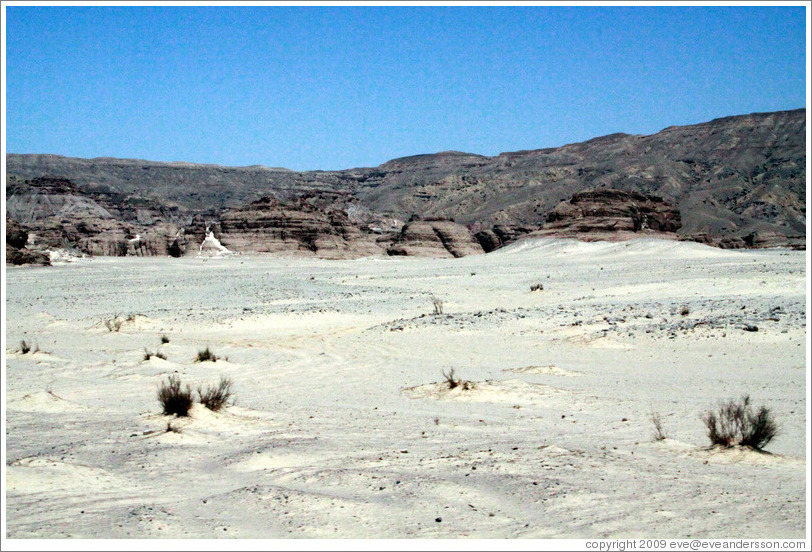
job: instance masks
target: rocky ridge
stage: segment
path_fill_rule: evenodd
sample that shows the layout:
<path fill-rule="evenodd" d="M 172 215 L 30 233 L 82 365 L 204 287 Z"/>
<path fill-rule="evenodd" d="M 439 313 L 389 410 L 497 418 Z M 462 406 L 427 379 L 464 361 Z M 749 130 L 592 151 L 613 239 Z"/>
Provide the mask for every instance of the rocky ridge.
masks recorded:
<path fill-rule="evenodd" d="M 455 256 L 492 251 L 528 234 L 563 235 L 597 239 L 629 233 L 658 233 L 724 247 L 805 246 L 806 220 L 805 109 L 722 118 L 702 124 L 668 128 L 651 136 L 615 134 L 556 148 L 505 153 L 490 157 L 454 151 L 395 159 L 374 168 L 300 172 L 256 166 L 240 167 L 111 159 L 74 159 L 50 155 L 7 155 L 6 203 L 8 216 L 24 226 L 34 247 L 73 247 L 93 255 L 181 255 L 196 251 L 210 227 L 228 248 L 238 251 L 294 252 L 339 259 L 374 254 Z"/>

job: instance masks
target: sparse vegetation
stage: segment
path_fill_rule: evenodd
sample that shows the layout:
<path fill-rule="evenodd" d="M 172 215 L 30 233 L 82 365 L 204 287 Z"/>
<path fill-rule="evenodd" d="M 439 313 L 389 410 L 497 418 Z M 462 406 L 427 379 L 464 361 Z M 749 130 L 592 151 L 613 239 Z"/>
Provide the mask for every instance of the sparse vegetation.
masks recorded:
<path fill-rule="evenodd" d="M 704 414 L 703 420 L 707 429 L 707 434 L 712 444 L 725 447 L 742 446 L 761 451 L 778 433 L 778 427 L 769 408 L 762 406 L 756 411 L 751 404 L 749 395 L 745 395 L 740 401 L 730 400 L 720 405 L 717 411 L 709 411 Z"/>
<path fill-rule="evenodd" d="M 221 377 L 218 386 L 209 386 L 204 390 L 199 385 L 197 390 L 200 402 L 210 410 L 217 412 L 227 405 L 229 400 L 232 396 L 231 390 L 233 383 L 230 378 Z"/>
<path fill-rule="evenodd" d="M 654 435 L 654 439 L 657 441 L 665 440 L 667 437 L 663 427 L 661 418 L 659 414 L 655 412 L 651 414 L 650 419 L 654 426 L 655 431 Z"/>
<path fill-rule="evenodd" d="M 150 360 L 151 357 L 154 356 L 161 359 L 165 360 L 167 359 L 166 355 L 162 353 L 159 351 L 155 352 L 151 352 L 145 348 L 144 350 L 145 352 L 143 360 L 146 361 Z"/>
<path fill-rule="evenodd" d="M 538 283 L 531 285 L 530 290 L 531 292 L 542 291 L 544 290 L 543 284 L 539 283 Z"/>
<path fill-rule="evenodd" d="M 446 384 L 448 385 L 449 389 L 454 389 L 459 385 L 460 381 L 454 378 L 455 371 L 452 367 L 448 373 L 444 370 L 442 371 L 442 375 L 445 380 Z"/>
<path fill-rule="evenodd" d="M 121 328 L 125 322 L 135 322 L 137 315 L 135 314 L 130 314 L 125 317 L 121 317 L 117 312 L 113 317 L 104 321 L 106 328 L 111 332 L 119 332 Z"/>
<path fill-rule="evenodd" d="M 207 361 L 216 362 L 218 357 L 214 354 L 207 345 L 206 349 L 199 351 L 195 360 L 195 362 L 200 362 Z"/>
<path fill-rule="evenodd" d="M 158 391 L 158 398 L 163 409 L 163 413 L 167 415 L 175 415 L 181 417 L 188 416 L 193 402 L 192 389 L 188 384 L 182 389 L 180 378 L 176 375 L 170 375 L 167 382 L 163 382 Z"/>
<path fill-rule="evenodd" d="M 435 297 L 432 297 L 432 299 L 434 310 L 434 314 L 437 315 L 442 315 L 443 313 L 443 301 Z"/>
<path fill-rule="evenodd" d="M 470 390 L 475 386 L 472 382 L 455 378 L 455 371 L 452 367 L 448 373 L 443 369 L 442 374 L 449 389 L 454 389 L 458 387 L 464 390 Z"/>
<path fill-rule="evenodd" d="M 104 321 L 106 328 L 111 332 L 119 332 L 125 320 L 121 319 L 117 314 L 112 318 Z"/>
<path fill-rule="evenodd" d="M 27 354 L 32 351 L 31 347 L 25 340 L 21 340 L 20 345 L 20 350 L 22 354 Z M 37 348 L 34 352 L 36 352 Z"/>

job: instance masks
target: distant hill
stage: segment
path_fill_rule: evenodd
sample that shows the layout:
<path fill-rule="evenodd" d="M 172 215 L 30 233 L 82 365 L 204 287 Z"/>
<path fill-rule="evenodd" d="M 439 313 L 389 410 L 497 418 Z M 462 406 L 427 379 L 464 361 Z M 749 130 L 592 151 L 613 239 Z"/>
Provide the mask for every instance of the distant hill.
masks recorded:
<path fill-rule="evenodd" d="M 794 110 L 727 117 L 695 125 L 669 127 L 651 136 L 614 134 L 556 148 L 510 152 L 491 157 L 452 151 L 394 159 L 374 168 L 301 172 L 259 166 L 241 167 L 104 158 L 81 159 L 41 154 L 8 154 L 6 198 L 9 217 L 27 225 L 54 215 L 53 202 L 45 199 L 52 186 L 28 187 L 32 181 L 46 177 L 69 182 L 71 205 L 82 205 L 82 212 L 105 210 L 110 217 L 127 222 L 148 225 L 155 221 L 183 226 L 198 214 L 215 221 L 225 210 L 242 207 L 269 195 L 287 201 L 309 194 L 309 203 L 322 210 L 343 210 L 357 225 L 384 224 L 396 231 L 414 214 L 436 218 L 451 218 L 476 233 L 494 228 L 531 230 L 542 228 L 555 207 L 577 193 L 610 189 L 656 196 L 679 209 L 682 223 L 676 235 L 717 244 L 736 243 L 754 246 L 753 235 L 770 236 L 768 244 L 806 243 L 806 110 Z M 60 199 L 61 216 L 71 217 Z"/>

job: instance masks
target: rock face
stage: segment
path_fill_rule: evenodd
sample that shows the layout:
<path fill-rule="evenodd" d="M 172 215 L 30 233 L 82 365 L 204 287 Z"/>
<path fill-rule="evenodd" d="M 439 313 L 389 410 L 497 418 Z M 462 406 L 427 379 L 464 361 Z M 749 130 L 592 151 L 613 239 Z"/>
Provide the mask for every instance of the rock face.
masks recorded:
<path fill-rule="evenodd" d="M 383 253 L 382 249 L 376 242 L 375 237 L 363 234 L 359 228 L 350 221 L 346 213 L 339 211 L 321 211 L 303 199 L 284 201 L 268 196 L 243 207 L 228 210 L 219 217 L 218 240 L 231 251 L 242 252 L 246 251 L 275 253 L 282 252 L 291 252 L 333 259 L 357 257 Z"/>
<path fill-rule="evenodd" d="M 300 172 L 258 166 L 238 167 L 99 158 L 74 159 L 50 155 L 7 155 L 7 211 L 35 235 L 60 240 L 63 221 L 76 225 L 83 220 L 102 229 L 101 221 L 114 220 L 128 226 L 103 230 L 121 244 L 121 235 L 145 236 L 157 225 L 174 225 L 176 230 L 165 250 L 174 255 L 188 253 L 187 242 L 199 245 L 205 237 L 205 225 L 215 225 L 228 210 L 252 210 L 248 205 L 270 195 L 284 202 L 301 202 L 306 216 L 321 217 L 303 205 L 323 213 L 346 213 L 349 226 L 337 214 L 327 228 L 306 230 L 309 224 L 303 220 L 299 237 L 264 237 L 265 248 L 292 247 L 297 251 L 344 256 L 387 249 L 412 214 L 453 220 L 472 230 L 484 251 L 496 249 L 533 230 L 556 223 L 554 209 L 583 190 L 614 190 L 660 197 L 681 213 L 677 237 L 725 247 L 806 246 L 806 110 L 795 110 L 727 117 L 689 126 L 670 127 L 650 136 L 614 134 L 560 147 L 504 153 L 492 157 L 452 151 L 395 159 L 373 168 Z M 163 255 L 162 238 L 156 238 L 143 251 Z M 262 232 L 245 228 L 232 233 L 237 241 Z M 120 250 L 121 245 L 103 244 L 101 238 L 94 250 Z M 349 253 L 345 244 L 363 244 L 363 252 Z M 288 221 L 268 224 L 267 228 L 284 228 Z M 202 217 L 203 225 L 190 223 L 196 216 Z M 443 251 L 433 246 L 422 250 Z"/>
<path fill-rule="evenodd" d="M 485 253 L 482 247 L 469 229 L 448 219 L 437 218 L 422 219 L 415 217 L 403 226 L 400 234 L 392 245 L 387 250 L 388 255 L 400 256 L 461 257 L 468 255 Z"/>
<path fill-rule="evenodd" d="M 34 251 L 27 248 L 16 248 L 6 243 L 6 264 L 19 265 L 34 264 L 47 266 L 51 264 L 49 255 L 45 252 L 41 251 Z"/>
<path fill-rule="evenodd" d="M 6 219 L 6 244 L 18 249 L 24 247 L 28 240 L 28 232 L 17 222 L 7 216 Z"/>
<path fill-rule="evenodd" d="M 619 190 L 657 196 L 681 210 L 680 238 L 706 234 L 714 245 L 726 238 L 743 238 L 753 233 L 783 236 L 785 246 L 806 237 L 806 113 L 805 109 L 727 117 L 696 125 L 671 127 L 649 136 L 615 134 L 556 148 L 505 153 L 492 157 L 471 156 L 452 152 L 399 159 L 380 166 L 358 185 L 356 195 L 369 209 L 449 217 L 482 233 L 496 225 L 542 227 L 550 213 L 561 202 L 584 190 Z"/>
<path fill-rule="evenodd" d="M 681 215 L 677 208 L 668 204 L 661 198 L 634 192 L 627 192 L 619 190 L 596 190 L 574 194 L 569 200 L 559 203 L 547 217 L 547 222 L 539 234 L 550 236 L 575 236 L 585 239 L 600 239 L 603 234 L 624 232 L 629 233 L 667 233 L 674 234 L 681 227 Z"/>
<path fill-rule="evenodd" d="M 790 247 L 797 250 L 805 250 L 805 239 L 801 237 L 789 237 L 773 232 L 753 232 L 747 235 L 743 236 L 726 237 L 713 244 L 719 247 L 727 249 L 752 248 Z"/>
<path fill-rule="evenodd" d="M 14 265 L 33 264 L 50 265 L 49 255 L 45 252 L 41 251 L 34 251 L 27 248 L 28 237 L 28 232 L 18 223 L 6 216 L 6 263 Z"/>
<path fill-rule="evenodd" d="M 164 222 L 165 213 L 173 211 L 144 201 L 137 209 L 138 200 L 109 194 L 95 194 L 81 190 L 71 181 L 63 178 L 43 177 L 27 181 L 11 180 L 7 186 L 7 210 L 9 217 L 21 224 L 36 247 L 41 249 L 74 248 L 91 255 L 122 256 L 126 255 L 149 256 L 168 254 L 169 247 L 179 228 L 171 222 Z"/>
<path fill-rule="evenodd" d="M 475 237 L 485 252 L 488 253 L 505 246 L 534 231 L 536 228 L 525 226 L 497 225 L 488 230 L 482 230 L 476 233 Z"/>

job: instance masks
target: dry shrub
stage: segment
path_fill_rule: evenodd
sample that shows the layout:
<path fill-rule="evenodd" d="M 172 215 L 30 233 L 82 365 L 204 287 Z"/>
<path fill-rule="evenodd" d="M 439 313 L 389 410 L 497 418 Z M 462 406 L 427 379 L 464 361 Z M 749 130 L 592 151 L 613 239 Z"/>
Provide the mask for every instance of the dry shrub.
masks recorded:
<path fill-rule="evenodd" d="M 222 407 L 227 405 L 229 400 L 232 396 L 232 389 L 233 382 L 230 378 L 221 377 L 218 386 L 209 386 L 204 390 L 199 385 L 197 390 L 200 402 L 209 409 L 216 412 L 222 409 Z"/>
<path fill-rule="evenodd" d="M 217 358 L 215 354 L 211 352 L 208 346 L 203 350 L 198 352 L 195 362 L 200 362 L 207 361 L 216 362 Z"/>
<path fill-rule="evenodd" d="M 539 283 L 538 283 L 531 285 L 530 290 L 531 292 L 542 291 L 544 290 L 543 284 Z"/>
<path fill-rule="evenodd" d="M 167 359 L 166 355 L 162 353 L 159 351 L 155 352 L 151 352 L 145 348 L 144 361 L 148 361 L 153 356 L 165 360 Z"/>
<path fill-rule="evenodd" d="M 179 377 L 175 375 L 170 375 L 167 382 L 162 382 L 158 392 L 158 398 L 163 409 L 163 413 L 167 415 L 175 415 L 181 417 L 188 416 L 193 402 L 192 392 L 191 387 L 187 384 L 185 388 L 181 388 L 181 382 Z"/>
<path fill-rule="evenodd" d="M 442 315 L 443 313 L 443 301 L 435 297 L 432 297 L 432 299 L 434 310 L 434 314 L 437 315 Z"/>
<path fill-rule="evenodd" d="M 454 389 L 458 387 L 464 390 L 469 390 L 474 388 L 474 384 L 470 381 L 458 379 L 455 378 L 455 371 L 452 367 L 449 372 L 443 370 L 442 374 L 449 389 Z"/>
<path fill-rule="evenodd" d="M 116 315 L 111 319 L 105 320 L 104 324 L 110 332 L 118 332 L 125 321 Z"/>
<path fill-rule="evenodd" d="M 745 395 L 740 402 L 730 400 L 720 405 L 717 411 L 709 411 L 702 417 L 707 429 L 707 434 L 712 444 L 726 447 L 743 446 L 758 450 L 762 449 L 778 434 L 778 427 L 769 409 L 763 406 L 756 411 L 751 405 L 749 395 Z"/>
<path fill-rule="evenodd" d="M 659 414 L 655 412 L 651 414 L 650 419 L 653 424 L 655 429 L 654 438 L 657 441 L 665 440 L 667 437 L 662 424 L 662 421 Z"/>
<path fill-rule="evenodd" d="M 166 344 L 170 342 L 169 336 L 163 335 L 161 337 L 161 344 Z"/>

